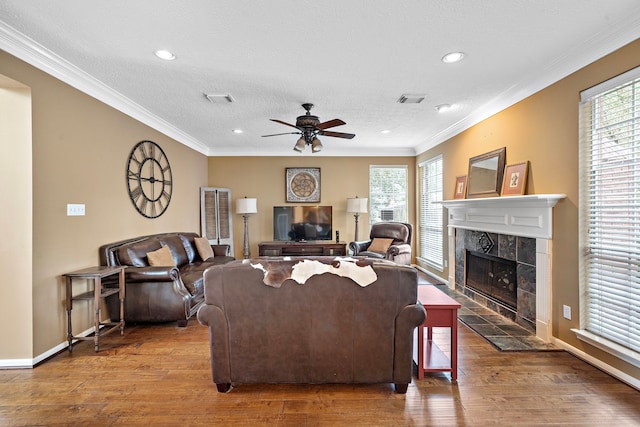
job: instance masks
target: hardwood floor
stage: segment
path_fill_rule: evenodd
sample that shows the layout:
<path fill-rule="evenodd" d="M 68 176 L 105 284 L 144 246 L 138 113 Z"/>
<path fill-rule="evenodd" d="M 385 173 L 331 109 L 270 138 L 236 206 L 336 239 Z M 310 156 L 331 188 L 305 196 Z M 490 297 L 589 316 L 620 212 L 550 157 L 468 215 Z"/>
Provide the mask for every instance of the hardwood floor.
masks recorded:
<path fill-rule="evenodd" d="M 615 379 L 565 352 L 543 352 L 501 353 L 459 322 L 459 371 L 457 384 L 450 383 L 448 374 L 428 374 L 424 380 L 413 380 L 406 395 L 395 394 L 391 385 L 239 385 L 226 394 L 219 394 L 211 380 L 207 329 L 192 320 L 186 328 L 179 328 L 172 324 L 145 326 L 127 326 L 124 337 L 115 334 L 104 338 L 100 353 L 94 353 L 92 342 L 80 342 L 75 345 L 73 353 L 63 352 L 31 370 L 0 370 L 0 426 L 47 425 L 136 426 L 220 425 L 241 426 L 271 425 L 288 426 L 574 426 L 640 426 L 640 392 Z M 444 347 L 449 337 L 441 330 L 437 338 Z"/>

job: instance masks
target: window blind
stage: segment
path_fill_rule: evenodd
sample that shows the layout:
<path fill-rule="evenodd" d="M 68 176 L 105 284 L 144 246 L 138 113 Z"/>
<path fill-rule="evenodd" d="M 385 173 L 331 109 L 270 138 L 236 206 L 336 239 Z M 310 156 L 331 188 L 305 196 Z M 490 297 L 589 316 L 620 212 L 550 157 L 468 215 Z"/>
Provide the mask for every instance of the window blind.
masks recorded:
<path fill-rule="evenodd" d="M 618 77 L 600 85 L 583 92 L 580 108 L 580 242 L 582 250 L 580 258 L 581 314 L 581 328 L 593 334 L 636 352 L 640 351 L 640 68 Z"/>
<path fill-rule="evenodd" d="M 419 231 L 420 253 L 422 260 L 432 266 L 441 270 L 443 269 L 443 208 L 442 204 L 433 202 L 441 202 L 443 199 L 443 165 L 442 156 L 437 156 L 420 164 L 421 184 L 420 217 Z"/>

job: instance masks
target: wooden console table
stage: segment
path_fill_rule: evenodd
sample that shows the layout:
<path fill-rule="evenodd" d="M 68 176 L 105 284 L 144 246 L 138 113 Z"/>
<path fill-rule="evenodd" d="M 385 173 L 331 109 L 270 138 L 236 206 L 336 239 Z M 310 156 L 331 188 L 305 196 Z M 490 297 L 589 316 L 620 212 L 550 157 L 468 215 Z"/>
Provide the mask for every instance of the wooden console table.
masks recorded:
<path fill-rule="evenodd" d="M 98 266 L 87 268 L 62 275 L 66 278 L 66 303 L 68 330 L 68 349 L 71 353 L 73 340 L 94 340 L 95 352 L 99 352 L 99 341 L 100 337 L 104 336 L 119 328 L 122 336 L 125 324 L 124 317 L 125 277 L 124 271 L 127 266 Z M 72 329 L 71 313 L 73 306 L 73 301 L 78 300 L 93 300 L 95 316 L 94 319 L 94 337 L 73 336 Z M 100 315 L 100 303 L 102 299 L 117 293 L 119 293 L 120 305 L 120 320 L 116 322 L 101 322 Z M 94 290 L 77 295 L 73 295 L 72 288 L 72 279 L 79 279 L 94 280 Z M 102 278 L 116 274 L 119 276 L 119 284 L 118 288 L 102 288 Z M 101 332 L 100 326 L 106 326 L 109 328 Z"/>
<path fill-rule="evenodd" d="M 462 305 L 432 285 L 419 285 L 418 290 L 418 299 L 425 309 L 427 314 L 425 322 L 417 328 L 417 365 L 418 379 L 424 379 L 424 372 L 451 372 L 451 381 L 457 381 L 457 311 Z M 432 327 L 443 327 L 450 328 L 450 335 L 451 345 L 449 358 L 432 340 Z M 427 338 L 424 337 L 424 329 L 427 329 Z"/>
<path fill-rule="evenodd" d="M 341 242 L 338 243 L 332 242 L 311 241 L 307 242 L 293 242 L 276 241 L 272 242 L 263 242 L 259 244 L 259 256 L 346 256 L 346 242 Z"/>

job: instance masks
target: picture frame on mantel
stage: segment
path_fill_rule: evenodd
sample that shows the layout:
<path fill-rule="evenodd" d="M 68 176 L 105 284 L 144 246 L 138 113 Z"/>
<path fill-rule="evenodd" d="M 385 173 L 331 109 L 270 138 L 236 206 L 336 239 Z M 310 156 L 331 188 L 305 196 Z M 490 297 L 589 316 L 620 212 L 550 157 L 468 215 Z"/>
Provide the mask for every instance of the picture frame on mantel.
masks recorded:
<path fill-rule="evenodd" d="M 506 166 L 503 180 L 502 193 L 503 196 L 516 195 L 526 195 L 526 187 L 528 176 L 529 161 L 519 163 Z"/>
<path fill-rule="evenodd" d="M 499 197 L 502 186 L 502 182 L 504 173 L 506 154 L 506 146 L 471 158 L 470 157 L 467 178 L 467 198 L 490 197 Z"/>
<path fill-rule="evenodd" d="M 320 196 L 320 187 L 321 181 L 320 168 L 306 167 L 308 168 L 285 168 L 285 184 L 286 202 L 295 203 L 301 202 L 306 203 L 318 203 L 321 201 Z"/>
<path fill-rule="evenodd" d="M 462 175 L 464 176 L 460 176 L 456 177 L 455 185 L 454 190 L 454 194 L 453 198 L 456 199 L 466 199 L 466 195 L 467 175 Z"/>

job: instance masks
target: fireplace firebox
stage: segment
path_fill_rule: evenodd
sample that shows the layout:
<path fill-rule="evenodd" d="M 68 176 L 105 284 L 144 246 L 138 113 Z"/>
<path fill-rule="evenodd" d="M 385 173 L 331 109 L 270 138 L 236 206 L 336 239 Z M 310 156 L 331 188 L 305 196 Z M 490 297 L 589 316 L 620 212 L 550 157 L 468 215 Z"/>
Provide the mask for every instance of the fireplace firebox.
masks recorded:
<path fill-rule="evenodd" d="M 483 295 L 497 302 L 502 304 L 515 311 L 517 306 L 517 263 L 513 261 L 474 251 L 466 251 L 466 286 Z"/>

